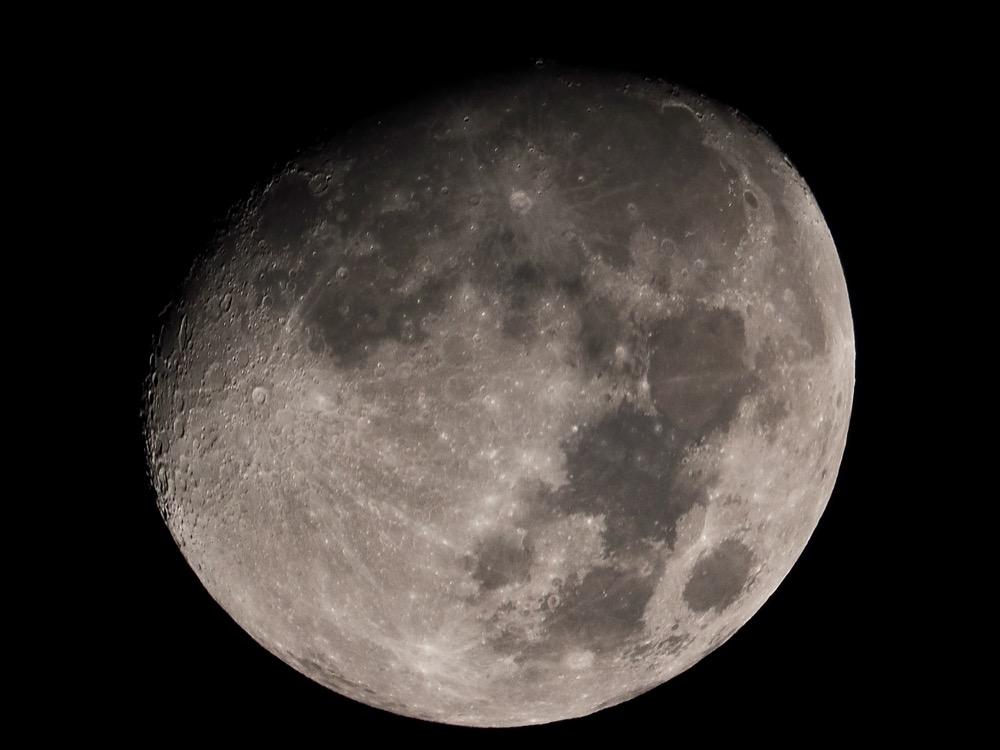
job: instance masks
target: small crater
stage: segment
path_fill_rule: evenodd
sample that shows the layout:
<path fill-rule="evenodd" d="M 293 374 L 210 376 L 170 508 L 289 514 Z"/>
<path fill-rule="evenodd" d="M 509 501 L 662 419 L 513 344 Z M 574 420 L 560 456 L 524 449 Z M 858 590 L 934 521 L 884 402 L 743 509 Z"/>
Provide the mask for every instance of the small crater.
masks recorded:
<path fill-rule="evenodd" d="M 519 213 L 523 214 L 530 210 L 533 204 L 533 202 L 526 192 L 519 190 L 512 191 L 510 198 L 510 205 L 513 210 Z"/>
<path fill-rule="evenodd" d="M 564 658 L 564 662 L 569 669 L 577 670 L 590 669 L 593 664 L 595 656 L 593 652 L 588 650 L 575 650 L 567 653 Z"/>
<path fill-rule="evenodd" d="M 314 195 L 321 195 L 328 189 L 330 181 L 330 176 L 326 174 L 320 173 L 321 174 L 316 174 L 311 177 L 308 184 L 310 192 Z"/>
<path fill-rule="evenodd" d="M 758 201 L 755 195 L 750 191 L 746 191 L 744 194 L 744 200 L 750 207 L 754 209 L 758 208 Z"/>

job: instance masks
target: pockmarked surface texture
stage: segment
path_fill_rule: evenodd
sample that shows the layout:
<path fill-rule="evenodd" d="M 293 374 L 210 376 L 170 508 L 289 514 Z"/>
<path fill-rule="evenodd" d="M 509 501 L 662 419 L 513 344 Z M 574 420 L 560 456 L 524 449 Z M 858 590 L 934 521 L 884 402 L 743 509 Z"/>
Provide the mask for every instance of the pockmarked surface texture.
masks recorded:
<path fill-rule="evenodd" d="M 497 726 L 540 723 L 584 715 L 656 687 L 730 638 L 775 590 L 804 547 L 831 495 L 845 443 L 853 396 L 854 338 L 846 286 L 832 238 L 808 188 L 766 134 L 722 106 L 659 83 L 602 74 L 541 70 L 469 86 L 389 114 L 302 154 L 235 212 L 228 230 L 197 264 L 165 325 L 150 375 L 146 419 L 150 470 L 168 528 L 209 592 L 260 644 L 309 677 L 351 698 L 405 715 L 455 724 Z"/>

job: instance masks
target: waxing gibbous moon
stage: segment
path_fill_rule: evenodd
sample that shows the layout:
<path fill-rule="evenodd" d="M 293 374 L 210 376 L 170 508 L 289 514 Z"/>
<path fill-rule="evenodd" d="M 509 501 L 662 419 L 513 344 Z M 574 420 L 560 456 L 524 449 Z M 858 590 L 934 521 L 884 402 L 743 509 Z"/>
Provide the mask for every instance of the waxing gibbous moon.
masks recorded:
<path fill-rule="evenodd" d="M 261 645 L 310 678 L 350 698 L 407 716 L 474 727 L 524 725 L 584 716 L 667 682 L 729 638 L 772 594 L 804 548 L 831 495 L 845 445 L 854 387 L 854 334 L 845 281 L 831 235 L 808 187 L 764 132 L 724 106 L 666 84 L 613 74 L 545 69 L 470 83 L 388 113 L 302 153 L 233 211 L 227 229 L 196 264 L 167 318 L 152 362 L 145 412 L 149 464 L 162 517 L 210 595 Z"/>

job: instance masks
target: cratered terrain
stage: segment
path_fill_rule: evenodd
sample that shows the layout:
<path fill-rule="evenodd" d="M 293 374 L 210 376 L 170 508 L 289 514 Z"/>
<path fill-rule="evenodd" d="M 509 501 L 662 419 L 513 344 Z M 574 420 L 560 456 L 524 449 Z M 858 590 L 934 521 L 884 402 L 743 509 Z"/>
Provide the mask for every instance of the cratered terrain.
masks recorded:
<path fill-rule="evenodd" d="M 829 230 L 808 187 L 768 136 L 734 111 L 681 89 L 631 76 L 547 69 L 471 83 L 400 107 L 302 152 L 234 211 L 226 229 L 193 268 L 163 327 L 149 381 L 145 424 L 150 470 L 166 525 L 207 590 L 254 639 L 300 672 L 348 697 L 407 716 L 462 725 L 510 726 L 578 717 L 626 700 L 671 679 L 731 637 L 773 593 L 805 546 L 831 494 L 844 448 L 853 395 L 854 337 L 845 281 Z"/>

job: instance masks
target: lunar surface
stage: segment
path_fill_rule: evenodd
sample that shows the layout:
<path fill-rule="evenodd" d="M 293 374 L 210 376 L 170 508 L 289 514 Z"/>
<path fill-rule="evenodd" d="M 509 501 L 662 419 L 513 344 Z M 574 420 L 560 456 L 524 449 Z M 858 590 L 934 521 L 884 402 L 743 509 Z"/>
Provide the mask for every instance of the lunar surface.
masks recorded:
<path fill-rule="evenodd" d="M 729 638 L 772 594 L 805 546 L 831 495 L 845 445 L 854 386 L 854 336 L 846 286 L 832 237 L 808 188 L 766 134 L 724 106 L 667 85 L 621 75 L 546 69 L 470 84 L 386 114 L 301 154 L 233 212 L 228 228 L 196 264 L 166 321 L 153 360 L 145 411 L 149 465 L 162 517 L 210 595 L 260 644 L 311 679 L 358 701 L 415 718 L 473 726 L 524 725 L 586 715 L 651 689 L 690 667 Z"/>

